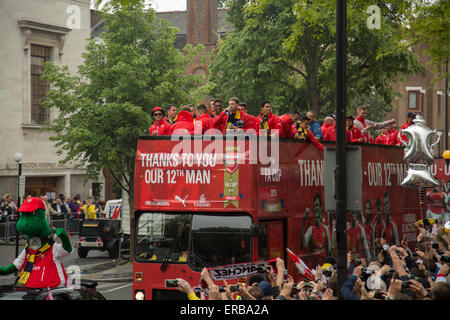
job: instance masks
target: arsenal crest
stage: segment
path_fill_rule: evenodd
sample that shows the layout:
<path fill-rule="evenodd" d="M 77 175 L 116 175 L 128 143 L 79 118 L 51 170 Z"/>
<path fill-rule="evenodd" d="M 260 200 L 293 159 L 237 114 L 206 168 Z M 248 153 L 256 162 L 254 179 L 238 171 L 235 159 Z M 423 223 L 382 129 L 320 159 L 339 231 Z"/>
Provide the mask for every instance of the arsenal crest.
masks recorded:
<path fill-rule="evenodd" d="M 230 174 L 234 173 L 237 169 L 239 164 L 238 161 L 238 155 L 237 151 L 233 150 L 227 150 L 224 157 L 224 164 L 226 169 Z"/>

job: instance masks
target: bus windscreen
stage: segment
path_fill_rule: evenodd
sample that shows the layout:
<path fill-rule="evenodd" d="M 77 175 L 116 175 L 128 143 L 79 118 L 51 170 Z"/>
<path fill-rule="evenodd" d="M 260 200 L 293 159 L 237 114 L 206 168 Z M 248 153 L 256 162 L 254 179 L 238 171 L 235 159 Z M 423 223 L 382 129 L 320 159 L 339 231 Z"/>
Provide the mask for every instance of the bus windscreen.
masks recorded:
<path fill-rule="evenodd" d="M 252 221 L 249 215 L 192 214 L 176 213 L 144 213 L 138 216 L 136 227 L 135 258 L 137 262 L 152 262 L 161 263 L 165 261 L 172 263 L 188 263 L 193 270 L 199 271 L 205 267 L 212 267 L 221 265 L 251 261 L 251 235 Z"/>

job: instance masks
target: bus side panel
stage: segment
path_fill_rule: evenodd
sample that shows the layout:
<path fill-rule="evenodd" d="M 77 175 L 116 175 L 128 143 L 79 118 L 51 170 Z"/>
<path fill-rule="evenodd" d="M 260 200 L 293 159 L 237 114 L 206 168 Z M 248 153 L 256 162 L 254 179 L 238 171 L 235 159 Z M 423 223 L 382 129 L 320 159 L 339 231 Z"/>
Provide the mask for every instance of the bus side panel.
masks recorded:
<path fill-rule="evenodd" d="M 365 214 L 363 218 L 371 220 L 373 228 L 372 240 L 381 237 L 385 238 L 388 244 L 400 245 L 401 241 L 404 239 L 414 245 L 416 237 L 416 231 L 412 225 L 416 220 L 421 218 L 423 212 L 421 212 L 418 189 L 414 188 L 405 188 L 400 185 L 407 173 L 407 165 L 403 159 L 403 149 L 378 146 L 366 146 L 362 156 L 363 184 L 363 206 Z"/>
<path fill-rule="evenodd" d="M 403 159 L 403 148 L 369 145 L 362 145 L 361 165 L 362 175 L 362 211 L 347 214 L 347 248 L 353 251 L 352 258 L 375 258 L 375 237 L 384 236 L 390 244 L 399 244 L 404 236 L 411 246 L 414 246 L 416 231 L 412 225 L 421 215 L 418 190 L 399 186 L 407 172 L 407 166 Z M 314 147 L 310 145 L 306 148 L 300 144 L 292 144 L 291 148 L 294 152 L 294 158 L 288 168 L 289 181 L 288 185 L 289 199 L 288 207 L 289 215 L 287 230 L 288 234 L 287 246 L 303 259 L 311 268 L 323 263 L 328 256 L 336 256 L 336 224 L 334 211 L 324 211 L 323 164 L 323 153 L 316 154 Z M 289 260 L 289 267 L 295 269 Z"/>
<path fill-rule="evenodd" d="M 242 141 L 231 147 L 227 147 L 224 141 L 204 141 L 195 139 L 186 141 L 156 140 L 139 140 L 135 168 L 135 210 L 146 211 L 156 210 L 161 211 L 177 210 L 182 211 L 216 211 L 220 210 L 239 211 L 250 211 L 254 210 L 255 199 L 253 171 L 254 164 L 249 163 L 249 141 Z"/>
<path fill-rule="evenodd" d="M 428 189 L 423 194 L 425 216 L 432 216 L 431 213 L 437 213 L 441 210 L 442 221 L 444 225 L 446 221 L 450 221 L 450 160 L 448 163 L 443 159 L 436 159 L 430 167 L 430 171 L 435 178 L 439 180 L 439 189 L 436 190 Z"/>

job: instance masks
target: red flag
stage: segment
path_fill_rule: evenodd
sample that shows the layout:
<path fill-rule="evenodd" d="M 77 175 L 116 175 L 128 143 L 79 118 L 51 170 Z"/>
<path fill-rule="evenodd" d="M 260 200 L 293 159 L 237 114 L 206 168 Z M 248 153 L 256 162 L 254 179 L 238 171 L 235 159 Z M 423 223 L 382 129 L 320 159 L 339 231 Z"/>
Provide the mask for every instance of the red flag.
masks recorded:
<path fill-rule="evenodd" d="M 47 300 L 55 300 L 51 290 L 50 288 L 46 288 L 48 289 L 48 296 L 44 299 Z"/>
<path fill-rule="evenodd" d="M 287 250 L 288 255 L 290 256 L 300 273 L 305 276 L 308 280 L 314 280 L 314 276 L 312 272 L 303 261 L 302 259 L 301 259 L 297 256 L 288 248 L 286 248 Z"/>

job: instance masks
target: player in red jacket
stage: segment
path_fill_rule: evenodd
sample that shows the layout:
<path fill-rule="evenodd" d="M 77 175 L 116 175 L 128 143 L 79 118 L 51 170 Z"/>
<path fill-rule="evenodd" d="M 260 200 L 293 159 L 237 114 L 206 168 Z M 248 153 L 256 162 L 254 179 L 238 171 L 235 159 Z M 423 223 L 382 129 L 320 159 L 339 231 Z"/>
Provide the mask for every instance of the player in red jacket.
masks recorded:
<path fill-rule="evenodd" d="M 295 127 L 296 131 L 294 137 L 302 141 L 305 141 L 313 143 L 313 145 L 322 151 L 324 150 L 324 146 L 317 140 L 312 132 L 308 129 L 309 127 L 309 123 L 310 119 L 308 117 L 304 116 L 298 121 Z"/>
<path fill-rule="evenodd" d="M 197 106 L 197 111 L 198 115 L 195 122 L 194 123 L 194 130 L 195 134 L 204 134 L 207 130 L 212 129 L 214 128 L 213 123 L 213 119 L 208 111 L 207 107 L 205 104 L 201 104 Z"/>
<path fill-rule="evenodd" d="M 331 114 L 327 116 L 326 116 L 323 123 L 321 127 L 322 135 L 323 136 L 324 136 L 327 129 L 332 126 L 335 125 L 335 116 Z"/>
<path fill-rule="evenodd" d="M 324 134 L 323 135 L 323 140 L 326 141 L 336 141 L 336 125 L 334 122 L 334 124 L 330 126 L 326 129 Z"/>
<path fill-rule="evenodd" d="M 253 116 L 248 113 L 248 108 L 246 103 L 244 102 L 240 102 L 238 106 L 238 108 L 240 112 L 244 112 L 248 117 L 248 119 L 247 121 L 249 122 L 246 127 L 247 127 L 247 131 L 250 129 L 256 130 L 255 131 L 256 134 L 258 131 L 259 126 L 259 122 L 257 118 Z"/>
<path fill-rule="evenodd" d="M 400 146 L 399 133 L 394 128 L 393 130 L 393 125 L 389 125 L 382 129 L 381 130 L 382 134 L 375 139 L 375 143 L 379 144 Z"/>
<path fill-rule="evenodd" d="M 269 136 L 274 133 L 278 131 L 278 135 L 282 130 L 281 123 L 279 117 L 272 113 L 272 110 L 270 101 L 264 101 L 261 105 L 261 111 L 258 117 L 259 124 L 259 128 L 260 130 L 264 130 L 264 135 L 268 135 Z"/>
<path fill-rule="evenodd" d="M 300 116 L 298 112 L 296 111 L 292 111 L 290 112 L 279 117 L 279 118 L 281 122 L 282 131 L 280 133 L 280 137 L 294 138 L 295 133 L 292 129 L 292 126 L 298 121 Z"/>
<path fill-rule="evenodd" d="M 171 134 L 180 135 L 184 135 L 188 134 L 193 135 L 194 133 L 194 120 L 193 116 L 189 107 L 183 107 L 183 108 L 179 113 L 177 118 L 177 122 L 172 125 L 171 128 Z"/>
<path fill-rule="evenodd" d="M 237 108 L 240 102 L 238 98 L 233 97 L 229 99 L 229 106 L 215 118 L 213 120 L 213 124 L 215 129 L 221 130 L 223 134 L 230 130 L 234 131 L 235 130 L 241 129 L 245 131 L 252 129 L 252 119 L 246 113 L 242 112 Z"/>
<path fill-rule="evenodd" d="M 155 107 L 152 111 L 151 115 L 154 120 L 153 124 L 150 126 L 149 131 L 149 135 L 170 135 L 171 127 L 171 125 L 165 120 L 164 115 L 165 115 L 164 110 L 160 107 Z"/>
<path fill-rule="evenodd" d="M 401 127 L 401 129 L 405 129 L 412 125 L 413 125 L 413 120 L 415 119 L 416 115 L 415 113 L 411 112 L 409 112 L 407 116 L 407 120 L 405 122 Z"/>
<path fill-rule="evenodd" d="M 413 120 L 415 119 L 416 115 L 415 113 L 411 112 L 409 112 L 407 116 L 407 120 L 405 122 L 401 127 L 401 130 L 403 130 L 407 128 L 412 125 L 413 125 Z M 406 143 L 407 143 L 407 136 L 403 134 L 402 134 L 400 138 Z"/>
<path fill-rule="evenodd" d="M 352 115 L 347 115 L 346 120 L 346 138 L 347 142 L 363 142 L 363 136 L 361 132 L 358 128 L 354 126 L 353 121 L 354 120 Z"/>

